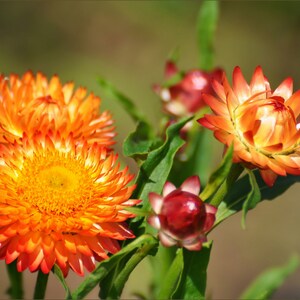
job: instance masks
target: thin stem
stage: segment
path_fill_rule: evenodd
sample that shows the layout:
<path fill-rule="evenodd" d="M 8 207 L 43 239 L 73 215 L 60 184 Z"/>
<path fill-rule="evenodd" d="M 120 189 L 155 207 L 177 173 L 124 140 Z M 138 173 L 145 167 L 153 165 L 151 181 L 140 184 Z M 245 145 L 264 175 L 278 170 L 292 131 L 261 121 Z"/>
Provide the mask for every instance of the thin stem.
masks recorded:
<path fill-rule="evenodd" d="M 160 283 L 160 290 L 158 294 L 157 299 L 171 299 L 172 295 L 175 291 L 176 290 L 176 286 L 178 283 L 183 270 L 184 263 L 183 262 L 183 250 L 181 247 L 177 252 L 172 262 L 169 266 L 168 270 L 165 275 L 164 273 L 164 278 Z"/>
<path fill-rule="evenodd" d="M 239 164 L 233 164 L 231 167 L 230 171 L 227 178 L 220 187 L 216 193 L 213 197 L 210 202 L 210 204 L 216 207 L 218 207 L 223 200 L 226 195 L 232 186 L 239 177 L 243 171 L 245 169 Z"/>
<path fill-rule="evenodd" d="M 124 267 L 119 273 L 117 277 L 115 278 L 112 289 L 110 291 L 109 295 L 107 295 L 107 299 L 116 299 L 120 298 L 120 296 L 124 287 L 124 286 L 128 279 L 131 273 L 135 268 L 149 253 L 156 245 L 157 244 L 146 244 L 141 247 L 141 248 L 137 250 L 135 254 L 133 254 Z"/>
<path fill-rule="evenodd" d="M 22 273 L 17 271 L 16 262 L 17 261 L 15 261 L 11 263 L 6 265 L 7 266 L 7 270 L 11 286 L 10 287 L 8 291 L 8 295 L 9 294 L 11 299 L 23 299 L 23 278 Z"/>
<path fill-rule="evenodd" d="M 158 248 L 158 250 L 155 256 L 150 256 L 150 260 L 154 275 L 152 281 L 153 279 L 153 293 L 152 298 L 159 299 L 158 296 L 159 291 L 161 287 L 162 281 L 163 283 L 169 270 L 173 262 L 176 255 L 176 247 L 170 247 L 166 248 L 160 244 Z"/>
<path fill-rule="evenodd" d="M 40 270 L 39 270 L 37 279 L 35 287 L 34 296 L 33 298 L 36 299 L 44 299 L 45 297 L 45 293 L 46 291 L 49 274 L 45 274 Z"/>

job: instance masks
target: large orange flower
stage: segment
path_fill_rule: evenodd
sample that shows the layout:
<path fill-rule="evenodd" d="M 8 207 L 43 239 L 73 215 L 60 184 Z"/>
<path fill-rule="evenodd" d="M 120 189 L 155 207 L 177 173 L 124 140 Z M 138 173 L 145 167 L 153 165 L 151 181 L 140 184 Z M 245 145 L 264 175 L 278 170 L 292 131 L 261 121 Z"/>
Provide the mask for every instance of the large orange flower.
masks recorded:
<path fill-rule="evenodd" d="M 70 267 L 79 275 L 83 275 L 83 266 L 90 272 L 95 268 L 95 261 L 100 261 L 108 257 L 107 252 L 114 253 L 119 250 L 118 240 L 122 240 L 135 237 L 123 221 L 134 216 L 124 209 L 128 206 L 135 205 L 140 200 L 128 200 L 135 186 L 127 186 L 134 176 L 127 174 L 127 168 L 121 171 L 116 163 L 117 156 L 112 153 L 107 153 L 107 149 L 96 144 L 90 145 L 86 142 L 75 143 L 71 135 L 65 139 L 50 131 L 48 135 L 36 134 L 31 138 L 23 137 L 21 143 L 7 144 L 1 144 L 0 150 L 0 258 L 5 259 L 7 264 L 17 259 L 17 267 L 20 272 L 27 268 L 31 271 L 40 269 L 45 273 L 49 273 L 54 264 L 58 265 L 66 276 Z"/>
<path fill-rule="evenodd" d="M 300 156 L 299 148 L 300 138 L 299 125 L 297 121 L 300 111 L 300 90 L 293 94 L 293 82 L 291 78 L 286 79 L 272 92 L 269 82 L 263 73 L 261 67 L 257 67 L 252 78 L 250 86 L 245 80 L 239 67 L 235 67 L 233 74 L 233 86 L 232 88 L 224 74 L 222 83 L 214 81 L 213 86 L 217 96 L 206 95 L 205 100 L 214 112 L 214 115 L 206 115 L 198 121 L 202 125 L 214 131 L 214 136 L 228 147 L 233 141 L 234 145 L 234 162 L 245 162 L 249 167 L 255 167 L 259 168 L 263 179 L 270 186 L 272 186 L 278 175 L 284 176 L 288 173 L 298 175 L 300 174 Z"/>
<path fill-rule="evenodd" d="M 107 111 L 99 114 L 99 109 L 101 101 L 99 97 L 87 93 L 86 89 L 81 87 L 75 90 L 72 82 L 62 84 L 57 76 L 53 76 L 49 81 L 42 73 L 37 73 L 36 76 L 31 72 L 26 72 L 21 79 L 13 74 L 8 78 L 0 74 L 0 143 L 11 142 L 22 137 L 23 133 L 30 137 L 37 131 L 47 132 L 48 130 L 59 131 L 62 137 L 67 137 L 71 131 L 75 139 L 82 137 L 88 137 L 89 143 L 98 142 L 105 146 L 109 146 L 113 144 L 114 131 L 113 122 L 111 116 Z"/>

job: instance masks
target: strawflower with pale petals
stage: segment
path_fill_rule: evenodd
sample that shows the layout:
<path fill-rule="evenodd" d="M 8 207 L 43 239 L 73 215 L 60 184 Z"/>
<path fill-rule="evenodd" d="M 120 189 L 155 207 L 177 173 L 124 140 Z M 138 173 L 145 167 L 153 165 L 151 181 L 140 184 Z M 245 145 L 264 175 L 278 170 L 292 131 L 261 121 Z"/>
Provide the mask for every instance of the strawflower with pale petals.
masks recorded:
<path fill-rule="evenodd" d="M 79 275 L 84 275 L 84 266 L 89 272 L 94 270 L 96 261 L 100 261 L 108 258 L 108 253 L 116 253 L 120 248 L 118 241 L 134 237 L 133 233 L 129 230 L 125 221 L 135 215 L 125 210 L 129 206 L 133 206 L 141 201 L 129 199 L 135 186 L 129 184 L 134 177 L 128 174 L 127 168 L 120 170 L 119 164 L 115 164 L 118 157 L 97 143 L 90 145 L 84 139 L 76 143 L 71 135 L 64 139 L 57 133 L 50 132 L 46 135 L 38 133 L 29 138 L 25 135 L 21 141 L 13 144 L 1 144 L 0 149 L 0 195 L 0 259 L 5 259 L 7 265 L 16 260 L 18 272 L 28 268 L 32 272 L 40 269 L 43 273 L 49 273 L 54 264 L 58 265 L 66 277 L 70 268 Z"/>
<path fill-rule="evenodd" d="M 149 199 L 155 214 L 150 216 L 148 219 L 150 225 L 159 230 L 159 238 L 162 244 L 167 247 L 175 245 L 196 251 L 201 249 L 203 242 L 207 242 L 206 234 L 213 226 L 217 209 L 213 206 L 203 202 L 199 197 L 200 187 L 200 181 L 198 176 L 191 176 L 183 182 L 180 188 L 176 188 L 172 183 L 168 182 L 164 185 L 162 196 L 155 193 L 149 193 Z"/>
<path fill-rule="evenodd" d="M 231 87 L 224 73 L 222 82 L 214 81 L 212 85 L 217 96 L 211 95 L 205 95 L 204 99 L 211 108 L 215 115 L 206 115 L 202 118 L 198 120 L 200 124 L 209 129 L 213 130 L 216 138 L 227 146 L 234 144 L 234 162 L 241 162 L 250 168 L 259 168 L 262 178 L 269 186 L 273 185 L 278 175 L 285 176 L 288 174 L 300 175 L 300 154 L 299 150 L 300 136 L 299 129 L 300 125 L 297 120 L 300 113 L 300 91 L 293 93 L 293 81 L 290 77 L 286 79 L 273 91 L 268 80 L 264 75 L 261 67 L 256 68 L 249 86 L 238 66 L 233 70 L 233 83 Z"/>
<path fill-rule="evenodd" d="M 176 65 L 173 61 L 167 61 L 165 69 L 165 76 L 166 80 L 172 80 L 176 75 L 182 77 L 179 81 L 166 87 L 158 85 L 154 85 L 154 90 L 160 97 L 163 102 L 163 106 L 166 113 L 177 118 L 189 116 L 193 115 L 206 105 L 202 97 L 203 93 L 212 93 L 211 80 L 215 78 L 219 79 L 222 73 L 221 69 L 216 69 L 211 72 L 206 72 L 198 69 L 194 69 L 181 74 Z"/>
<path fill-rule="evenodd" d="M 23 136 L 24 132 L 29 138 L 38 131 L 46 133 L 50 130 L 59 131 L 61 136 L 65 138 L 72 132 L 74 139 L 78 140 L 82 137 L 87 138 L 89 143 L 97 142 L 105 146 L 109 147 L 114 144 L 113 138 L 115 136 L 113 124 L 110 113 L 106 111 L 100 114 L 99 111 L 101 102 L 100 98 L 96 96 L 92 93 L 88 94 L 86 89 L 81 87 L 74 89 L 74 85 L 71 81 L 63 85 L 58 76 L 53 76 L 49 81 L 44 74 L 38 72 L 35 76 L 32 72 L 28 71 L 21 77 L 12 73 L 8 78 L 0 74 L 0 143 L 13 142 Z"/>

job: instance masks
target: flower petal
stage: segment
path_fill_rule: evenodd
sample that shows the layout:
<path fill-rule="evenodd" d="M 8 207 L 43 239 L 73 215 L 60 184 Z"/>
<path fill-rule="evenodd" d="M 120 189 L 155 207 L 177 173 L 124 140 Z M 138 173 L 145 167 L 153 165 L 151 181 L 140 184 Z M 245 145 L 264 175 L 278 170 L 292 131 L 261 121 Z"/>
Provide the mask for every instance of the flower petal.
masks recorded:
<path fill-rule="evenodd" d="M 189 192 L 195 195 L 199 195 L 200 189 L 200 181 L 199 176 L 198 176 L 194 175 L 196 176 L 191 176 L 184 181 L 180 187 L 182 191 Z"/>
<path fill-rule="evenodd" d="M 149 192 L 149 201 L 152 207 L 152 208 L 156 214 L 159 214 L 162 206 L 163 201 L 163 197 L 155 193 L 151 192 L 150 194 Z"/>
<path fill-rule="evenodd" d="M 270 187 L 272 187 L 274 184 L 278 176 L 277 174 L 270 170 L 260 170 L 260 173 L 265 183 Z"/>
<path fill-rule="evenodd" d="M 163 188 L 163 197 L 167 196 L 169 194 L 173 191 L 176 190 L 175 184 L 174 186 L 171 182 L 166 182 Z"/>
<path fill-rule="evenodd" d="M 170 247 L 176 245 L 177 242 L 173 239 L 167 235 L 163 232 L 159 232 L 159 238 L 163 246 L 168 247 Z"/>
<path fill-rule="evenodd" d="M 292 78 L 288 77 L 290 78 L 286 78 L 276 89 L 272 94 L 274 96 L 279 96 L 285 99 L 286 100 L 290 98 L 292 96 L 293 92 L 293 82 Z"/>
<path fill-rule="evenodd" d="M 233 72 L 233 89 L 235 94 L 238 95 L 239 100 L 242 102 L 246 101 L 250 96 L 250 88 L 243 75 L 240 68 L 236 66 Z"/>
<path fill-rule="evenodd" d="M 290 107 L 294 114 L 295 118 L 297 118 L 299 116 L 300 112 L 300 90 L 299 90 L 296 92 L 285 102 L 286 106 Z"/>

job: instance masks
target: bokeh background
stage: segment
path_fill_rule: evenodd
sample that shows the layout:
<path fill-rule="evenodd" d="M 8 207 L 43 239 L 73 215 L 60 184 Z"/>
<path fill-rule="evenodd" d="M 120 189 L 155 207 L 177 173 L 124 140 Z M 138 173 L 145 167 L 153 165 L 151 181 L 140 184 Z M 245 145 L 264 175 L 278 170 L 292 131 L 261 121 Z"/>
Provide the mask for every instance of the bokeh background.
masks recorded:
<path fill-rule="evenodd" d="M 170 0 L 154 1 L 0 1 L 0 72 L 7 74 L 13 72 L 21 74 L 27 70 L 41 71 L 50 76 L 57 73 L 64 82 L 72 80 L 101 96 L 101 91 L 97 83 L 97 76 L 105 77 L 127 95 L 132 98 L 138 107 L 146 113 L 153 124 L 157 124 L 161 116 L 160 102 L 151 89 L 152 84 L 162 81 L 165 60 L 174 48 L 179 47 L 180 51 L 179 67 L 185 70 L 197 67 L 199 61 L 195 27 L 200 1 L 174 1 Z M 300 212 L 299 185 L 295 185 L 276 201 L 264 202 L 248 215 L 247 229 L 243 230 L 240 225 L 241 216 L 237 215 L 226 221 L 209 236 L 214 242 L 208 276 L 208 296 L 213 299 L 236 299 L 241 292 L 255 276 L 267 268 L 285 263 L 293 253 L 300 253 Z M 261 65 L 274 88 L 287 76 L 293 76 L 295 89 L 300 89 L 300 2 L 260 1 L 222 1 L 220 7 L 220 16 L 215 41 L 215 65 L 224 68 L 230 75 L 234 66 L 239 65 L 248 79 L 257 65 Z M 122 142 L 127 134 L 134 129 L 134 124 L 118 104 L 103 96 L 102 109 L 111 109 L 118 129 L 118 140 L 117 151 L 121 152 Z M 147 292 L 151 270 L 146 261 L 132 275 L 124 293 L 123 299 L 134 299 L 133 292 Z M 300 299 L 300 270 L 292 275 L 275 295 L 272 299 Z M 59 299 L 64 297 L 64 290 L 51 274 L 46 298 Z M 8 286 L 4 263 L 0 261 L 0 299 L 5 299 Z M 25 271 L 26 298 L 31 298 L 36 275 Z M 75 287 L 83 279 L 70 274 L 68 281 L 71 287 Z M 97 290 L 87 298 L 96 298 Z M 137 170 L 132 162 L 129 162 L 133 171 Z M 216 163 L 222 158 L 216 155 Z"/>

